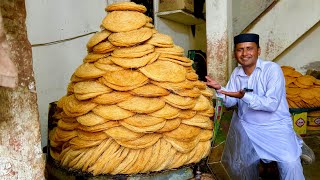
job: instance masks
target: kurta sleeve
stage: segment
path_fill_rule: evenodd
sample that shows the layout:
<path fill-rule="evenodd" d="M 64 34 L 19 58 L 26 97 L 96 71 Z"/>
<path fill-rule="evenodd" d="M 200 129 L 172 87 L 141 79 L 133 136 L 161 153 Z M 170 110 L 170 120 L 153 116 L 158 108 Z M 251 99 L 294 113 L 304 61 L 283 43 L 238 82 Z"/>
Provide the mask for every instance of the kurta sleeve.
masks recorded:
<path fill-rule="evenodd" d="M 236 85 L 237 87 L 236 82 L 236 77 L 235 72 L 233 72 L 226 86 L 227 87 L 222 87 L 221 90 L 232 92 L 235 92 L 240 90 L 238 89 L 237 91 Z M 224 106 L 229 107 L 231 107 L 237 104 L 238 100 L 239 99 L 231 97 L 225 96 L 225 95 L 218 92 L 216 92 L 216 96 L 222 98 L 223 100 Z"/>

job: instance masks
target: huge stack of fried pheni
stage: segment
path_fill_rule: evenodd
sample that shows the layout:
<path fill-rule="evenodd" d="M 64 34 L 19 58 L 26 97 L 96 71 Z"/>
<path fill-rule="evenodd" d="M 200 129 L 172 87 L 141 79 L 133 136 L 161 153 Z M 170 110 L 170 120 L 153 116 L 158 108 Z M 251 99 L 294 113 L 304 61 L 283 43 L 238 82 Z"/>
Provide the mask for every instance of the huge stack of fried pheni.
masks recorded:
<path fill-rule="evenodd" d="M 286 90 L 287 100 L 290 108 L 307 108 L 320 107 L 320 80 L 315 78 L 315 77 L 308 75 L 303 75 L 292 67 L 290 66 L 281 66 L 282 70 L 283 71 L 286 83 Z"/>
<path fill-rule="evenodd" d="M 81 64 L 72 75 L 67 94 L 58 101 L 57 106 L 62 110 L 55 115 L 59 120 L 56 128 L 52 130 L 49 136 L 50 142 L 50 155 L 64 167 L 94 174 L 125 174 L 144 173 L 176 168 L 180 166 L 197 162 L 209 154 L 212 135 L 213 124 L 209 117 L 213 116 L 214 112 L 211 100 L 213 94 L 206 86 L 204 82 L 200 82 L 197 75 L 193 69 L 191 60 L 183 56 L 185 50 L 174 44 L 171 37 L 157 32 L 151 23 L 152 19 L 143 14 L 147 10 L 144 6 L 129 2 L 123 2 L 110 5 L 105 10 L 109 12 L 102 22 L 104 29 L 94 35 L 87 43 L 88 53 Z"/>

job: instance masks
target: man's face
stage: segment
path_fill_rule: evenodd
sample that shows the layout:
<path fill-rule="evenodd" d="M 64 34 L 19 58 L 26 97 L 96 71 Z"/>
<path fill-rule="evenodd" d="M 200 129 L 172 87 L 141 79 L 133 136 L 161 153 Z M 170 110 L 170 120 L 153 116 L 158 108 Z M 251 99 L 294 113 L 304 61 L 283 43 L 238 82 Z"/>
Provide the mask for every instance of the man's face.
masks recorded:
<path fill-rule="evenodd" d="M 258 48 L 256 43 L 254 42 L 242 42 L 244 43 L 240 43 L 236 44 L 234 52 L 236 60 L 240 64 L 244 67 L 248 67 L 255 66 L 259 55 L 260 55 L 261 51 L 260 48 Z"/>

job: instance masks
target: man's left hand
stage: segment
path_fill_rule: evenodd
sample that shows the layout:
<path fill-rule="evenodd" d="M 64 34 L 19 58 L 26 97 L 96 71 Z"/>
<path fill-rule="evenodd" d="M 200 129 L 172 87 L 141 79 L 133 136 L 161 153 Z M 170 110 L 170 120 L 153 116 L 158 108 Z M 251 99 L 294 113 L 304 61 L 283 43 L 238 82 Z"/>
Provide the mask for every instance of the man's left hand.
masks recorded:
<path fill-rule="evenodd" d="M 244 96 L 245 92 L 244 90 L 241 90 L 237 92 L 229 92 L 221 90 L 219 93 L 223 94 L 230 97 L 239 98 L 240 99 Z"/>

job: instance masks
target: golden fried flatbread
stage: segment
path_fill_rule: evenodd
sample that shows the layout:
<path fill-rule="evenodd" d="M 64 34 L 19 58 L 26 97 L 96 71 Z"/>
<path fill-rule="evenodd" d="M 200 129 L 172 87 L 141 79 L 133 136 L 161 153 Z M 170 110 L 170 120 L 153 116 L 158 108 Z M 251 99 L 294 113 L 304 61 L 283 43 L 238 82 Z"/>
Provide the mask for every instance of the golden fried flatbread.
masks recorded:
<path fill-rule="evenodd" d="M 92 49 L 93 53 L 100 53 L 100 54 L 112 52 L 116 47 L 111 43 L 108 41 L 103 41 L 105 42 L 101 42 L 93 47 Z"/>
<path fill-rule="evenodd" d="M 92 99 L 91 101 L 96 103 L 99 104 L 104 104 L 111 105 L 116 104 L 125 100 L 127 100 L 133 97 L 130 93 L 126 92 L 113 91 L 113 92 L 105 94 L 103 94 Z"/>
<path fill-rule="evenodd" d="M 111 55 L 110 54 L 110 53 L 101 54 L 93 53 L 89 53 L 83 60 L 84 63 L 88 63 L 95 62 L 100 59 L 105 58 Z"/>
<path fill-rule="evenodd" d="M 149 114 L 151 116 L 157 117 L 160 118 L 171 119 L 175 118 L 179 116 L 180 109 L 174 107 L 169 105 L 170 104 L 164 104 L 166 105 L 162 108 L 156 111 Z"/>
<path fill-rule="evenodd" d="M 156 33 L 152 35 L 151 39 L 150 39 L 147 41 L 146 42 L 147 44 L 151 44 L 155 46 L 162 47 L 173 47 L 173 40 L 170 36 L 163 34 L 160 33 Z"/>
<path fill-rule="evenodd" d="M 116 105 L 109 105 L 111 106 L 105 105 L 99 105 L 91 110 L 98 115 L 106 119 L 111 120 L 118 120 L 127 118 L 133 116 L 135 113 L 124 109 Z"/>
<path fill-rule="evenodd" d="M 167 48 L 155 48 L 156 53 L 157 52 L 160 52 L 162 54 L 170 54 L 178 56 L 182 56 L 184 52 L 184 49 L 182 47 L 175 45 L 173 47 Z"/>
<path fill-rule="evenodd" d="M 107 72 L 103 78 L 108 82 L 115 85 L 124 87 L 129 86 L 133 86 L 141 84 L 148 80 L 148 78 L 144 75 L 138 71 L 130 70 L 123 70 L 119 71 Z"/>
<path fill-rule="evenodd" d="M 57 124 L 57 128 L 58 127 L 63 130 L 70 130 L 68 131 L 75 130 L 79 125 L 79 123 L 75 122 L 67 122 L 62 119 L 60 119 Z"/>
<path fill-rule="evenodd" d="M 78 122 L 83 125 L 86 126 L 94 126 L 100 124 L 102 124 L 108 121 L 108 120 L 102 117 L 95 114 L 95 113 L 90 112 L 86 114 L 78 117 L 76 118 L 77 122 Z"/>
<path fill-rule="evenodd" d="M 120 124 L 125 127 L 135 132 L 148 133 L 152 133 L 157 131 L 163 127 L 167 123 L 164 121 L 157 124 L 143 127 L 139 126 L 134 126 L 123 121 L 120 121 Z"/>
<path fill-rule="evenodd" d="M 119 103 L 116 105 L 118 106 L 129 111 L 139 113 L 151 113 L 156 111 L 164 107 L 165 106 L 165 102 L 162 100 L 158 98 L 152 98 L 138 97 L 134 97 L 132 98 L 127 100 Z"/>
<path fill-rule="evenodd" d="M 200 143 L 202 140 L 202 142 L 211 140 L 211 139 L 213 135 L 213 134 L 212 130 L 208 130 L 202 129 L 200 132 L 199 136 L 198 136 Z"/>
<path fill-rule="evenodd" d="M 291 72 L 287 74 L 284 76 L 297 77 L 295 78 L 302 76 L 302 74 L 300 72 L 296 71 L 289 71 Z"/>
<path fill-rule="evenodd" d="M 187 153 L 191 151 L 195 148 L 199 141 L 199 138 L 195 138 L 189 141 L 180 141 L 176 139 L 168 137 L 169 136 L 165 136 L 164 139 L 170 143 L 176 150 L 182 153 Z"/>
<path fill-rule="evenodd" d="M 212 117 L 213 116 L 215 111 L 213 106 L 209 106 L 211 107 L 207 110 L 203 111 L 199 111 L 197 112 L 198 114 L 203 116 Z"/>
<path fill-rule="evenodd" d="M 132 58 L 141 57 L 148 54 L 152 52 L 154 52 L 154 46 L 149 44 L 145 44 L 136 46 L 132 47 L 128 47 L 120 48 L 114 50 L 111 55 L 114 57 L 123 58 Z"/>
<path fill-rule="evenodd" d="M 195 126 L 206 129 L 213 129 L 213 123 L 210 119 L 210 118 L 206 116 L 196 115 L 195 116 L 189 119 L 183 119 L 181 123 L 184 124 L 190 125 L 191 126 Z"/>
<path fill-rule="evenodd" d="M 168 132 L 173 130 L 179 127 L 181 123 L 181 119 L 179 118 L 174 118 L 176 119 L 166 120 L 166 121 L 165 125 L 160 129 L 155 132 L 161 133 Z"/>
<path fill-rule="evenodd" d="M 125 32 L 138 29 L 145 25 L 147 23 L 147 19 L 145 15 L 143 13 L 132 11 L 113 11 L 109 13 L 108 14 L 104 19 L 103 18 L 102 25 L 108 30 L 114 32 Z"/>
<path fill-rule="evenodd" d="M 98 82 L 94 81 L 85 81 L 81 82 L 75 83 L 74 88 L 74 93 L 80 94 L 93 93 L 100 92 L 104 93 L 108 93 L 112 92 L 112 89 Z"/>
<path fill-rule="evenodd" d="M 98 68 L 92 63 L 83 63 L 83 64 L 79 66 L 76 70 L 74 74 L 78 77 L 86 79 L 95 78 L 96 78 L 100 77 L 106 73 L 106 71 L 104 71 Z"/>
<path fill-rule="evenodd" d="M 188 119 L 194 117 L 196 115 L 197 111 L 191 110 L 181 110 L 179 113 L 178 119 L 179 118 L 184 119 Z"/>
<path fill-rule="evenodd" d="M 115 64 L 111 61 L 109 57 L 108 58 L 104 58 L 97 60 L 99 61 L 94 62 L 94 66 L 104 71 L 119 71 L 124 69 L 124 68 Z"/>
<path fill-rule="evenodd" d="M 71 139 L 75 137 L 77 137 L 77 131 L 73 130 L 72 131 L 62 130 L 61 128 L 57 127 L 53 128 L 55 129 L 53 134 L 52 136 L 52 140 L 55 141 L 61 141 L 65 142 L 70 140 Z"/>
<path fill-rule="evenodd" d="M 87 113 L 91 110 L 97 106 L 97 104 L 89 101 L 80 101 L 76 99 L 74 95 L 70 95 L 70 96 L 64 98 L 63 103 L 63 110 L 67 116 L 74 117 L 82 115 Z"/>
<path fill-rule="evenodd" d="M 161 144 L 162 138 L 160 139 L 152 146 L 152 150 L 153 154 L 150 158 L 149 161 L 141 171 L 142 173 L 143 171 L 143 173 L 152 171 L 152 167 L 157 163 L 158 159 L 159 156 L 161 152 L 165 150 Z"/>
<path fill-rule="evenodd" d="M 308 86 L 312 86 L 316 79 L 315 77 L 308 75 L 303 75 L 305 76 L 301 76 L 297 78 L 297 81 L 302 84 Z"/>
<path fill-rule="evenodd" d="M 81 78 L 75 75 L 75 73 L 73 73 L 70 79 L 70 80 L 72 83 L 84 81 L 88 80 L 89 79 Z"/>
<path fill-rule="evenodd" d="M 192 89 L 194 87 L 194 83 L 188 80 L 183 81 L 178 83 L 167 82 L 163 82 L 151 81 L 151 83 L 156 85 L 162 87 L 171 91 L 175 91 L 187 89 Z"/>
<path fill-rule="evenodd" d="M 183 66 L 173 63 L 169 61 L 157 61 L 153 63 L 139 69 L 144 75 L 153 80 L 163 82 L 174 82 L 176 83 L 181 82 L 185 80 L 186 72 L 186 71 Z"/>
<path fill-rule="evenodd" d="M 174 93 L 180 96 L 195 98 L 197 98 L 201 95 L 201 91 L 197 88 L 195 88 L 191 89 L 179 90 L 174 91 Z"/>
<path fill-rule="evenodd" d="M 210 108 L 210 104 L 211 106 L 210 102 L 205 96 L 201 95 L 201 96 L 198 97 L 200 98 L 197 98 L 195 106 L 191 109 L 193 110 L 198 111 L 204 111 Z"/>
<path fill-rule="evenodd" d="M 147 115 L 138 114 L 131 117 L 121 120 L 121 122 L 124 122 L 133 126 L 140 127 L 146 127 L 155 125 L 167 121 L 163 118 L 154 117 Z"/>
<path fill-rule="evenodd" d="M 190 109 L 194 107 L 196 103 L 196 99 L 195 98 L 185 97 L 184 97 L 177 95 L 170 93 L 172 94 L 170 94 L 166 96 L 161 97 L 165 102 L 175 107 L 183 109 Z"/>
<path fill-rule="evenodd" d="M 121 86 L 113 84 L 109 82 L 105 79 L 103 78 L 101 78 L 97 81 L 101 82 L 107 86 L 115 90 L 120 91 L 129 91 L 133 89 L 135 89 L 144 85 L 148 83 L 148 79 L 147 77 L 146 81 L 142 82 L 141 84 L 137 84 L 132 86 Z"/>
<path fill-rule="evenodd" d="M 118 46 L 123 46 L 127 47 L 136 45 L 137 44 L 141 43 L 149 39 L 153 34 L 152 30 L 149 28 L 140 28 L 140 29 L 124 32 L 114 33 L 109 36 L 108 39 L 113 45 Z"/>
<path fill-rule="evenodd" d="M 121 145 L 128 148 L 135 149 L 141 149 L 149 147 L 156 143 L 162 136 L 161 134 L 153 133 L 148 133 L 150 134 L 145 134 L 145 135 L 134 140 L 127 140 L 125 141 L 118 139 L 115 140 Z"/>
<path fill-rule="evenodd" d="M 88 132 L 98 132 L 102 131 L 115 127 L 120 126 L 121 125 L 117 122 L 119 121 L 106 121 L 108 122 L 104 122 L 104 123 L 91 126 L 80 125 L 79 124 L 78 129 L 81 130 Z"/>
<path fill-rule="evenodd" d="M 128 92 L 131 94 L 136 96 L 149 97 L 155 97 L 164 96 L 169 94 L 171 93 L 167 90 L 161 87 L 151 84 L 146 84 L 146 85 L 139 87 Z"/>
<path fill-rule="evenodd" d="M 134 149 L 130 149 L 129 153 L 128 154 L 125 158 L 111 173 L 112 174 L 121 174 L 119 173 L 123 174 L 129 170 L 133 165 L 136 161 L 139 156 L 141 150 L 139 148 L 138 150 Z"/>
<path fill-rule="evenodd" d="M 117 2 L 115 3 L 114 3 L 110 5 L 105 8 L 105 11 L 109 12 L 114 11 L 137 11 L 143 13 L 145 13 L 147 10 L 145 6 L 138 4 L 137 4 L 133 2 Z"/>
<path fill-rule="evenodd" d="M 103 140 L 84 140 L 79 137 L 76 137 L 72 139 L 68 142 L 71 144 L 71 148 L 74 149 L 80 149 L 92 147 L 99 145 Z"/>
<path fill-rule="evenodd" d="M 184 124 L 180 124 L 180 126 L 172 131 L 163 133 L 164 136 L 180 140 L 181 141 L 185 141 L 187 142 L 196 138 L 200 132 L 201 129 L 198 127 L 196 127 Z"/>
<path fill-rule="evenodd" d="M 101 140 L 107 139 L 109 137 L 106 133 L 102 132 L 88 132 L 80 130 L 77 131 L 78 135 L 78 136 L 80 139 L 92 141 Z"/>
<path fill-rule="evenodd" d="M 82 101 L 83 100 L 87 100 L 95 97 L 99 95 L 103 94 L 103 92 L 94 92 L 96 93 L 92 93 L 80 94 L 75 94 L 75 96 L 78 100 Z"/>
<path fill-rule="evenodd" d="M 207 87 L 206 89 L 201 91 L 201 94 L 211 99 L 213 96 L 214 95 L 212 90 L 211 89 Z"/>
<path fill-rule="evenodd" d="M 113 139 L 117 140 L 121 140 L 125 141 L 134 140 L 141 138 L 144 134 L 145 133 L 140 133 L 134 132 L 122 126 L 118 126 L 120 127 L 115 127 L 105 130 L 104 132 Z"/>
<path fill-rule="evenodd" d="M 149 54 L 148 54 L 142 57 L 134 58 L 122 58 L 112 57 L 110 58 L 114 64 L 116 64 L 124 68 L 137 68 L 142 67 L 149 63 L 151 61 L 153 61 L 158 58 L 159 54 L 154 52 Z"/>
<path fill-rule="evenodd" d="M 139 172 L 148 164 L 151 157 L 152 155 L 153 157 L 153 150 L 152 152 L 153 147 L 151 145 L 150 147 L 143 149 L 141 149 L 138 157 L 134 164 L 133 164 L 131 168 L 130 168 L 123 173 L 127 174 L 134 174 Z"/>
<path fill-rule="evenodd" d="M 111 33 L 111 32 L 107 30 L 103 30 L 101 31 L 96 33 L 91 37 L 87 43 L 87 47 L 89 51 L 91 48 L 107 38 Z"/>

